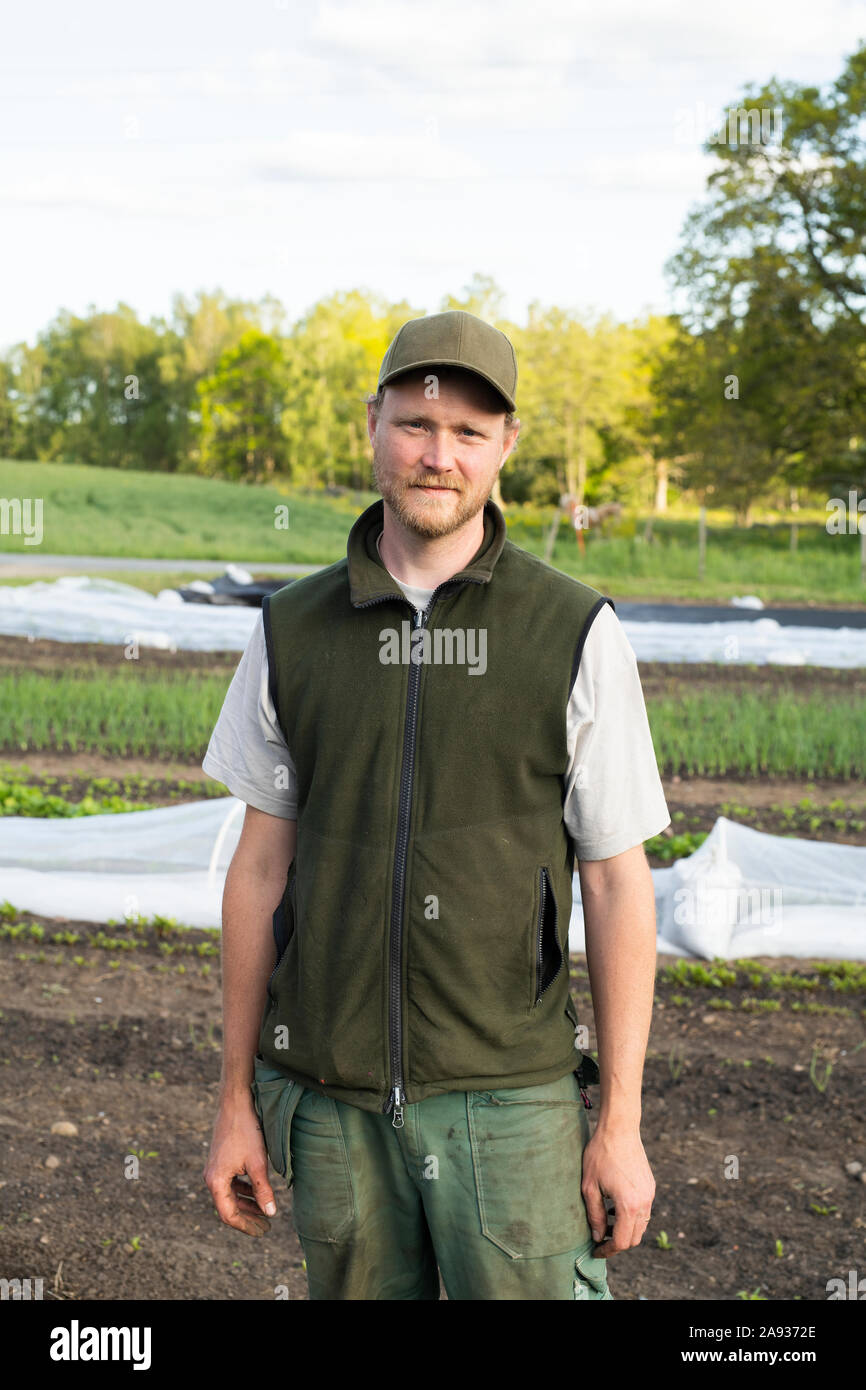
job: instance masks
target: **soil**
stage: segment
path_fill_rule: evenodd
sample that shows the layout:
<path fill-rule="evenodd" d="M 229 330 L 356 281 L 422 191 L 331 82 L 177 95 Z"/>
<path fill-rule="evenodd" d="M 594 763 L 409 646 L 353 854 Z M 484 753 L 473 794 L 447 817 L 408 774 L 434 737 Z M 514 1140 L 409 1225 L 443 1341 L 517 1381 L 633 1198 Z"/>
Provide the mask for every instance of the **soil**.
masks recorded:
<path fill-rule="evenodd" d="M 645 696 L 674 694 L 683 686 L 713 690 L 764 689 L 769 693 L 792 690 L 799 694 L 823 692 L 861 698 L 866 692 L 866 668 L 789 667 L 778 665 L 750 665 L 711 663 L 639 662 L 639 669 Z M 83 667 L 111 667 L 123 662 L 123 646 L 103 643 L 62 642 L 0 634 L 0 668 L 25 668 L 59 675 Z M 240 659 L 240 652 L 204 652 L 181 650 L 174 652 L 141 646 L 137 667 L 173 673 L 225 674 L 228 683 Z"/>
<path fill-rule="evenodd" d="M 216 1103 L 221 1032 L 218 958 L 161 953 L 165 940 L 147 929 L 136 951 L 97 948 L 92 925 L 51 921 L 24 913 L 16 920 L 43 925 L 46 939 L 0 939 L 2 968 L 0 1116 L 5 1152 L 0 1190 L 0 1245 L 4 1278 L 44 1277 L 46 1295 L 62 1299 L 271 1299 L 282 1284 L 294 1300 L 307 1298 L 302 1251 L 290 1220 L 291 1197 L 272 1173 L 279 1214 L 259 1242 L 220 1225 L 202 1179 Z M 820 974 L 808 1002 L 849 1013 L 795 1013 L 789 1004 L 806 996 L 799 990 L 775 991 L 784 1000 L 778 1013 L 746 1013 L 738 1005 L 754 988 L 690 988 L 663 977 L 672 958 L 660 957 L 657 996 L 645 1070 L 642 1136 L 657 1184 L 653 1218 L 641 1246 L 610 1258 L 610 1285 L 616 1299 L 732 1300 L 756 1290 L 767 1300 L 825 1300 L 827 1281 L 861 1265 L 866 1221 L 866 1183 L 845 1171 L 846 1162 L 866 1163 L 863 1115 L 866 1034 L 862 995 L 834 991 Z M 574 955 L 572 988 L 582 1018 L 594 1032 L 585 959 Z M 815 962 L 772 959 L 772 969 L 811 976 Z M 190 928 L 181 944 L 213 950 L 214 936 Z M 126 1179 L 123 1168 L 132 1153 L 140 1153 L 140 1178 Z M 54 944 L 52 933 L 69 928 L 80 935 L 72 945 Z M 72 1121 L 76 1135 L 51 1134 L 57 1121 Z M 711 1008 L 723 998 L 734 1008 Z"/>
<path fill-rule="evenodd" d="M 107 667 L 118 666 L 123 660 L 123 644 L 66 642 L 0 634 L 0 668 L 16 668 L 62 674 L 74 669 L 88 666 Z M 241 652 L 204 652 L 180 650 L 174 653 L 155 648 L 141 647 L 137 666 L 166 672 L 197 671 L 203 675 L 225 673 L 228 683 L 240 659 Z"/>

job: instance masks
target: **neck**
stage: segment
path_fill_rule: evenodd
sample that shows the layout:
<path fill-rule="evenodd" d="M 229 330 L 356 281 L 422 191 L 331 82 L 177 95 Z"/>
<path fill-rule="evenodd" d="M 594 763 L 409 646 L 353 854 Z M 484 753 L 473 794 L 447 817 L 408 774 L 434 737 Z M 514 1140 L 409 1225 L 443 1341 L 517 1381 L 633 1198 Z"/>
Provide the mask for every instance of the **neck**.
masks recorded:
<path fill-rule="evenodd" d="M 428 538 L 407 530 L 396 518 L 385 502 L 383 531 L 379 541 L 379 553 L 386 568 L 392 575 L 406 584 L 432 590 L 465 567 L 479 549 L 484 538 L 484 507 L 457 530 L 445 536 Z"/>

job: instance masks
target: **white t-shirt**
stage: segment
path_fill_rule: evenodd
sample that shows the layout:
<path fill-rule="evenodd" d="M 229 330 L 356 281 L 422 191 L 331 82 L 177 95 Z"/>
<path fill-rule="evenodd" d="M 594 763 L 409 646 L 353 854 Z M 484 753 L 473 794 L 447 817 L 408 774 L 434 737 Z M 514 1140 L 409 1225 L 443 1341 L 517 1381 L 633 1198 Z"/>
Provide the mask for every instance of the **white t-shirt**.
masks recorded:
<path fill-rule="evenodd" d="M 593 621 L 582 651 L 578 673 L 567 707 L 567 740 L 568 750 L 563 817 L 578 859 L 595 860 L 615 856 L 658 834 L 671 823 L 657 766 L 635 654 L 613 609 L 605 603 Z M 225 698 L 201 767 L 207 775 L 224 784 L 234 796 L 259 810 L 287 819 L 297 819 L 296 772 L 270 696 L 263 622 L 260 616 L 254 627 Z M 425 609 L 434 590 L 411 586 L 392 576 L 414 607 Z M 285 770 L 278 780 L 277 769 Z"/>

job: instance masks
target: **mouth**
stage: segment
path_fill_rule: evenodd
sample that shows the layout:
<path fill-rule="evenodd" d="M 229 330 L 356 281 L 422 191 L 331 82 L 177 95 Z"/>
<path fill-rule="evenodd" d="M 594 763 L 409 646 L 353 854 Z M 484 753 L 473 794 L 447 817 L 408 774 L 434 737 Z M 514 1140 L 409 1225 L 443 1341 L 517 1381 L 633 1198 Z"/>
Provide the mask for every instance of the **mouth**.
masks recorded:
<path fill-rule="evenodd" d="M 455 491 L 455 489 L 448 487 L 421 485 L 414 485 L 419 490 L 425 491 L 425 493 L 439 493 L 449 491 Z"/>

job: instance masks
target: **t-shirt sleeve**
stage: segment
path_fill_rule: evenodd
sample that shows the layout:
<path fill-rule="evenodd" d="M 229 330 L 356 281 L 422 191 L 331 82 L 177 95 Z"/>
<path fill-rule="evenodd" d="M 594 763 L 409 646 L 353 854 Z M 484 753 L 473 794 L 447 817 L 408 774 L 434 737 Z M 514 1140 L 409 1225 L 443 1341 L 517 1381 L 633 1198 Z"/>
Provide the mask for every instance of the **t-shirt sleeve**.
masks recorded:
<path fill-rule="evenodd" d="M 224 784 L 234 796 L 259 810 L 287 819 L 297 819 L 297 794 L 296 771 L 278 721 L 269 689 L 267 656 L 262 618 L 259 614 L 229 688 L 202 763 L 205 773 Z"/>
<path fill-rule="evenodd" d="M 595 617 L 584 644 L 577 677 L 569 701 L 567 716 L 569 760 L 565 780 L 563 817 L 579 859 L 594 860 L 615 856 L 658 834 L 671 823 L 657 764 L 635 654 L 613 609 L 606 603 Z"/>

